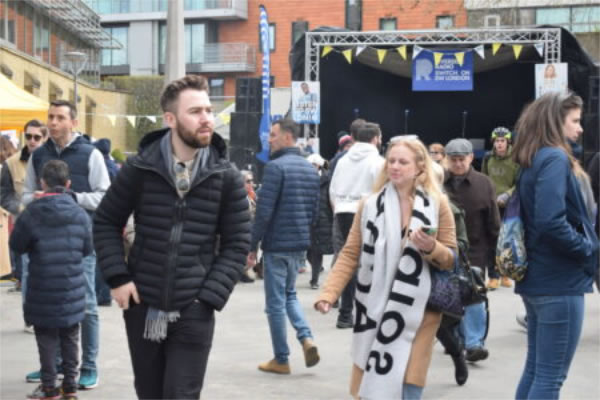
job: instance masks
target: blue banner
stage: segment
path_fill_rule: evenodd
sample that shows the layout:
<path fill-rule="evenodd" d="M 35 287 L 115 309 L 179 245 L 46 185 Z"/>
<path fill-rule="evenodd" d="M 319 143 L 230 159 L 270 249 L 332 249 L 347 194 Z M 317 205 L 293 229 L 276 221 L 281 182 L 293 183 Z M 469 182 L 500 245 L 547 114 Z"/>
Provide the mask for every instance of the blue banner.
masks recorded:
<path fill-rule="evenodd" d="M 450 50 L 431 51 L 423 49 L 413 60 L 412 65 L 412 91 L 473 91 L 473 51 L 467 51 L 463 52 L 464 56 L 462 67 L 454 54 L 462 51 L 454 50 Z M 438 53 L 441 58 L 437 66 L 435 64 L 435 53 Z"/>
<path fill-rule="evenodd" d="M 259 130 L 259 137 L 262 147 L 262 151 L 255 157 L 260 161 L 266 164 L 269 160 L 269 136 L 271 127 L 270 110 L 270 49 L 268 16 L 267 15 L 266 8 L 262 5 L 260 5 L 260 21 L 259 23 L 261 35 L 261 43 L 263 55 L 262 70 L 262 78 L 263 112 L 260 123 Z"/>

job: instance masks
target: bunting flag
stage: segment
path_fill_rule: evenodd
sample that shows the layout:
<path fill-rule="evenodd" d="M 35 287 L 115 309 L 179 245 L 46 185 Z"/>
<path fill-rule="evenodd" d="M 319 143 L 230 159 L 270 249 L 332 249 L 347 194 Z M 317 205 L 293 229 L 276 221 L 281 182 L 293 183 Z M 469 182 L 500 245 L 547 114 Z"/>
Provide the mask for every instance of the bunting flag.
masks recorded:
<path fill-rule="evenodd" d="M 480 57 L 481 59 L 485 59 L 485 52 L 484 45 L 480 45 L 476 47 L 474 49 Z"/>
<path fill-rule="evenodd" d="M 462 66 L 464 62 L 464 57 L 465 53 L 463 52 L 456 52 L 458 53 L 454 53 L 454 55 L 459 65 Z"/>
<path fill-rule="evenodd" d="M 536 43 L 534 46 L 536 50 L 540 56 L 541 57 L 545 56 L 544 55 L 544 43 Z"/>
<path fill-rule="evenodd" d="M 377 49 L 377 54 L 380 65 L 383 61 L 387 53 L 387 50 L 385 49 Z"/>
<path fill-rule="evenodd" d="M 413 48 L 412 59 L 416 58 L 423 49 L 424 48 L 422 48 L 416 44 Z"/>
<path fill-rule="evenodd" d="M 444 54 L 442 53 L 437 52 L 433 52 L 434 57 L 434 61 L 436 68 L 439 65 Z"/>
<path fill-rule="evenodd" d="M 513 52 L 514 50 L 515 59 L 519 60 L 518 59 L 520 54 L 523 47 L 523 45 L 513 45 Z"/>
<path fill-rule="evenodd" d="M 356 55 L 354 56 L 358 57 L 360 53 L 366 49 L 366 46 L 357 46 L 356 49 Z"/>
<path fill-rule="evenodd" d="M 147 115 L 146 118 L 153 123 L 157 123 L 155 122 L 157 121 L 156 116 Z"/>
<path fill-rule="evenodd" d="M 324 57 L 330 53 L 333 49 L 331 46 L 324 46 L 322 51 L 322 55 L 320 56 Z"/>
<path fill-rule="evenodd" d="M 349 50 L 345 50 L 342 52 L 349 64 L 353 63 L 352 62 L 352 49 L 347 49 Z"/>
<path fill-rule="evenodd" d="M 492 45 L 493 55 L 496 55 L 497 51 L 498 51 L 502 44 L 500 43 L 493 43 Z"/>
<path fill-rule="evenodd" d="M 258 131 L 258 135 L 260 140 L 262 149 L 260 153 L 256 154 L 256 158 L 263 163 L 267 163 L 269 160 L 270 147 L 269 142 L 269 136 L 271 128 L 271 101 L 270 78 L 270 51 L 269 28 L 268 17 L 266 9 L 263 5 L 259 5 L 260 15 L 260 21 L 259 19 L 261 44 L 263 55 L 261 83 L 262 81 L 262 114 Z M 328 54 L 333 49 L 327 45 L 323 50 L 324 55 Z"/>
<path fill-rule="evenodd" d="M 404 45 L 396 48 L 397 51 L 401 56 L 405 61 L 407 59 L 406 46 Z"/>
<path fill-rule="evenodd" d="M 126 115 L 126 118 L 131 125 L 135 128 L 136 126 L 136 116 L 134 115 Z"/>
<path fill-rule="evenodd" d="M 116 120 L 116 116 L 114 115 L 106 115 L 106 116 L 109 120 L 111 124 L 111 126 L 115 126 Z"/>

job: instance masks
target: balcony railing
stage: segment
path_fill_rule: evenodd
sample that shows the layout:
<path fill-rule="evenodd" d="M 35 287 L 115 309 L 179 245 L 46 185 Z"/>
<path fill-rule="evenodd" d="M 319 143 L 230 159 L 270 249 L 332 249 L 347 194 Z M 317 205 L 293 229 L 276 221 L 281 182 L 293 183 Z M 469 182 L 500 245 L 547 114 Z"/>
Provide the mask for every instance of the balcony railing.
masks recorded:
<path fill-rule="evenodd" d="M 194 54 L 186 60 L 186 70 L 188 73 L 229 72 L 256 72 L 256 48 L 250 44 L 244 43 L 214 43 L 212 44 L 207 44 L 200 48 L 195 49 Z M 164 73 L 164 64 L 160 64 L 159 69 L 160 73 Z"/>
<path fill-rule="evenodd" d="M 168 6 L 167 0 L 122 0 L 118 1 L 104 0 L 84 0 L 93 10 L 101 16 L 101 22 L 114 22 L 122 20 L 161 19 L 165 19 Z M 184 18 L 246 19 L 247 19 L 248 0 L 184 0 Z"/>

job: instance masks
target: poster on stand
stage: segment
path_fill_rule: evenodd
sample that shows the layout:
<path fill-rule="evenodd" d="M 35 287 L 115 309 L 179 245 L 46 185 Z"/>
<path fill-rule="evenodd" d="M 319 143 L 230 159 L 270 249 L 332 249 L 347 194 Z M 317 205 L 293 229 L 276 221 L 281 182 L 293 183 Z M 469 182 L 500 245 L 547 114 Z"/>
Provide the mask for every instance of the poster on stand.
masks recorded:
<path fill-rule="evenodd" d="M 412 66 L 412 91 L 473 91 L 473 51 L 443 50 L 435 51 L 423 50 L 413 59 Z M 439 60 L 436 67 L 436 53 Z M 459 58 L 462 58 L 462 66 L 459 62 Z"/>
<path fill-rule="evenodd" d="M 568 93 L 568 63 L 551 63 L 549 64 L 535 64 L 535 96 L 537 98 L 548 92 L 559 92 Z"/>
<path fill-rule="evenodd" d="M 320 124 L 320 83 L 317 81 L 294 81 L 292 84 L 292 117 L 295 122 L 302 124 Z"/>

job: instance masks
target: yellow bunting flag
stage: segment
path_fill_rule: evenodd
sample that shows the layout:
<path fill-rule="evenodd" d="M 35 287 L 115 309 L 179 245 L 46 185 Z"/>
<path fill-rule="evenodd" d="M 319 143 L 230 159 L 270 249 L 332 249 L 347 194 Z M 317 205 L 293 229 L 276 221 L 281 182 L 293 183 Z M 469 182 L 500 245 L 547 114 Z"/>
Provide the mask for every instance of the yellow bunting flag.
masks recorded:
<path fill-rule="evenodd" d="M 406 46 L 404 45 L 396 48 L 397 51 L 401 56 L 405 61 L 407 59 Z"/>
<path fill-rule="evenodd" d="M 500 43 L 493 43 L 492 45 L 493 55 L 496 55 L 497 51 L 498 51 L 502 44 Z"/>
<path fill-rule="evenodd" d="M 127 115 L 126 118 L 131 125 L 131 126 L 135 128 L 136 126 L 136 116 L 134 115 Z"/>
<path fill-rule="evenodd" d="M 457 61 L 460 66 L 462 66 L 464 62 L 464 57 L 465 53 L 463 52 L 458 52 L 454 54 Z"/>
<path fill-rule="evenodd" d="M 330 53 L 333 49 L 331 46 L 324 46 L 322 52 L 322 57 L 324 57 Z"/>
<path fill-rule="evenodd" d="M 381 65 L 386 55 L 387 51 L 388 50 L 382 49 L 377 49 L 377 53 L 379 62 Z"/>
<path fill-rule="evenodd" d="M 434 53 L 434 61 L 436 68 L 439 65 L 444 54 L 443 53 L 435 52 Z"/>
<path fill-rule="evenodd" d="M 515 57 L 515 59 L 518 59 L 520 55 L 523 45 L 512 45 Z"/>
<path fill-rule="evenodd" d="M 114 115 L 107 115 L 107 117 L 109 120 L 112 126 L 115 126 L 116 120 L 116 116 Z"/>
<path fill-rule="evenodd" d="M 352 62 L 352 49 L 347 49 L 349 50 L 345 50 L 342 52 L 349 64 L 353 63 Z"/>

